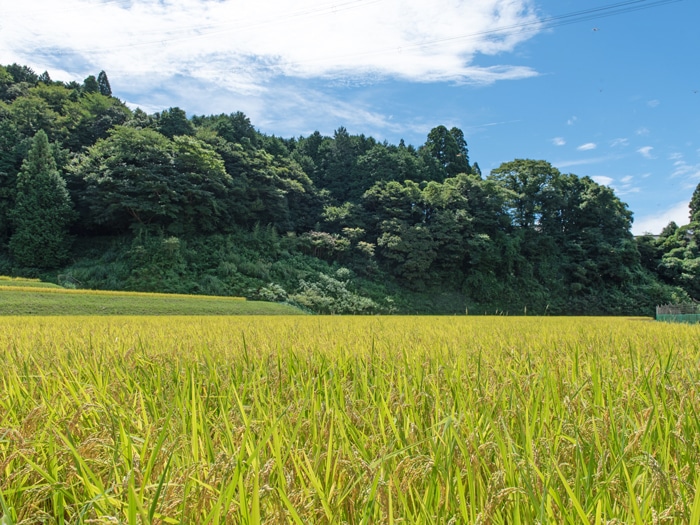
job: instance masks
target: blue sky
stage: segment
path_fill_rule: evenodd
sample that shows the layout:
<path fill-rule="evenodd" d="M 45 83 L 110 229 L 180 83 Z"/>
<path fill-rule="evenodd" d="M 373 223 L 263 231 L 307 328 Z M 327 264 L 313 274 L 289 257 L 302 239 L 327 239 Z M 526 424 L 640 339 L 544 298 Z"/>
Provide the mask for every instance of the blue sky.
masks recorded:
<path fill-rule="evenodd" d="M 671 220 L 688 223 L 688 202 L 700 179 L 700 30 L 700 2 L 694 0 L 401 0 L 120 0 L 27 0 L 2 7 L 0 19 L 0 64 L 19 62 L 59 80 L 79 80 L 105 69 L 115 96 L 150 113 L 178 105 L 190 115 L 245 112 L 260 131 L 286 137 L 306 135 L 316 130 L 329 135 L 339 127 L 394 143 L 422 144 L 431 128 L 440 124 L 464 130 L 472 161 L 477 161 L 484 173 L 513 158 L 545 159 L 566 173 L 589 176 L 613 188 L 634 213 L 633 233 L 658 232 Z"/>

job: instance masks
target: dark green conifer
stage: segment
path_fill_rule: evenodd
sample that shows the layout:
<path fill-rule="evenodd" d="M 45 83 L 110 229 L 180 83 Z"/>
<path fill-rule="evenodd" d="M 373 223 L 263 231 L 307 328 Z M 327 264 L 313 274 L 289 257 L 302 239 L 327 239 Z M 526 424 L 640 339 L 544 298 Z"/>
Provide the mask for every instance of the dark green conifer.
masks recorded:
<path fill-rule="evenodd" d="M 36 133 L 30 150 L 17 177 L 17 189 L 15 205 L 10 214 L 14 232 L 9 241 L 9 249 L 15 265 L 22 267 L 45 268 L 56 268 L 66 259 L 70 245 L 68 228 L 74 216 L 71 200 L 64 180 L 59 173 L 51 151 L 46 133 L 42 129 Z"/>
<path fill-rule="evenodd" d="M 111 96 L 112 92 L 110 84 L 107 75 L 103 69 L 99 74 L 97 78 L 97 82 L 100 94 L 107 96 Z"/>
<path fill-rule="evenodd" d="M 693 194 L 689 205 L 690 211 L 690 219 L 691 223 L 700 223 L 700 185 L 699 183 Z"/>

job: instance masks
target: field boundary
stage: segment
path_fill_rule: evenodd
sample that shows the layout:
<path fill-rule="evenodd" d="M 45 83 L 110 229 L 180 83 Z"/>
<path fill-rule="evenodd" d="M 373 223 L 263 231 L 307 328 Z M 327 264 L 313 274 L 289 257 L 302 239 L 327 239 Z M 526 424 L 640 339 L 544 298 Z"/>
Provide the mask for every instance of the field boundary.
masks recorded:
<path fill-rule="evenodd" d="M 689 324 L 700 323 L 700 304 L 688 303 L 686 304 L 673 304 L 661 305 L 656 307 L 656 321 L 668 322 L 685 323 Z"/>
<path fill-rule="evenodd" d="M 32 286 L 12 285 L 5 285 L 0 283 L 0 291 L 17 291 L 66 294 L 89 295 L 120 296 L 125 297 L 150 297 L 173 298 L 201 299 L 214 300 L 227 300 L 246 301 L 246 297 L 228 296 L 194 295 L 170 293 L 148 292 L 124 291 L 94 290 L 62 288 L 61 287 L 41 288 Z"/>

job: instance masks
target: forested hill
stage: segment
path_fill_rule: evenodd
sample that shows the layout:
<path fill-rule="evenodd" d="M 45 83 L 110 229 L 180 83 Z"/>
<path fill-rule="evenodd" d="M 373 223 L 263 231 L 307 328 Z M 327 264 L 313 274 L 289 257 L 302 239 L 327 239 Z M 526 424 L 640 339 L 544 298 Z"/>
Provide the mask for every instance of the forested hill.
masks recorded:
<path fill-rule="evenodd" d="M 43 277 L 64 285 L 87 288 L 232 295 L 287 302 L 321 313 L 405 313 L 650 314 L 656 304 L 700 297 L 700 227 L 700 189 L 690 204 L 692 219 L 687 226 L 669 225 L 661 237 L 634 238 L 630 232 L 632 213 L 610 190 L 587 177 L 561 173 L 544 160 L 513 160 L 485 175 L 471 159 L 462 130 L 436 125 L 421 146 L 394 145 L 338 128 L 332 137 L 316 134 L 285 139 L 260 133 L 243 113 L 188 117 L 180 107 L 153 114 L 131 110 L 113 96 L 105 72 L 76 83 L 55 82 L 23 65 L 0 66 L 0 274 Z"/>

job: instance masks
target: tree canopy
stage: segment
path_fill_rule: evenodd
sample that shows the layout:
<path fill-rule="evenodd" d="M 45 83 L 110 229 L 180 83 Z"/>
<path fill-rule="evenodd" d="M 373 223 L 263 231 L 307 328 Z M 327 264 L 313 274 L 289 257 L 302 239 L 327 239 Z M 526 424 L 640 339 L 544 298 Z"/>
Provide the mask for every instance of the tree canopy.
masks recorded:
<path fill-rule="evenodd" d="M 668 227 L 659 238 L 631 236 L 632 213 L 612 190 L 585 176 L 562 173 L 545 160 L 519 159 L 505 162 L 486 175 L 470 157 L 466 138 L 460 128 L 432 127 L 422 145 L 388 144 L 339 126 L 330 136 L 317 132 L 288 139 L 259 132 L 243 112 L 189 118 L 185 110 L 175 106 L 152 114 L 130 109 L 114 96 L 105 71 L 79 82 L 60 83 L 23 65 L 0 66 L 0 272 L 21 272 L 24 267 L 55 268 L 80 277 L 85 286 L 235 294 L 264 298 L 293 298 L 299 305 L 331 312 L 352 311 L 452 312 L 470 310 L 554 313 L 648 313 L 655 303 L 700 297 L 700 186 L 691 197 L 689 225 Z M 66 256 L 85 262 L 68 264 Z M 105 242 L 105 250 L 92 249 Z"/>

